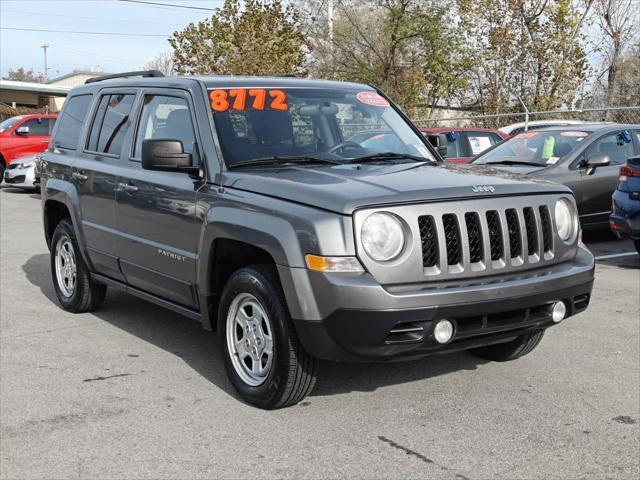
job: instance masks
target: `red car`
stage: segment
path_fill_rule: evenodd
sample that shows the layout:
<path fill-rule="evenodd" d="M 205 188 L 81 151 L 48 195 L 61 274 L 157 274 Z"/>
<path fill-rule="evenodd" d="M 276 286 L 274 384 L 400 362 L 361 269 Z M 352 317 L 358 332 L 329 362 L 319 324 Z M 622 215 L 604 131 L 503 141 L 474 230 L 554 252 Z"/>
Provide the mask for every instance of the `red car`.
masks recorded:
<path fill-rule="evenodd" d="M 0 123 L 0 183 L 4 176 L 4 171 L 11 162 L 17 158 L 42 152 L 47 148 L 50 138 L 57 116 L 56 114 L 31 114 L 20 116 L 12 117 Z"/>
<path fill-rule="evenodd" d="M 485 128 L 467 127 L 456 127 L 454 128 L 420 128 L 421 132 L 426 136 L 431 144 L 438 149 L 439 154 L 444 157 L 446 162 L 461 163 L 469 163 L 472 158 L 509 136 L 499 131 Z"/>

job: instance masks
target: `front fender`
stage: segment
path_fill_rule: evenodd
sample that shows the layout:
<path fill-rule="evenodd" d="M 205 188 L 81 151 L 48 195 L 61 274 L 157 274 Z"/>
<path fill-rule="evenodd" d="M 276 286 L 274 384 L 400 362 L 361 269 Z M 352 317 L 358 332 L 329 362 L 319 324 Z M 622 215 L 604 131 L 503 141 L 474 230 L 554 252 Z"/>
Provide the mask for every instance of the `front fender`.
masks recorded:
<path fill-rule="evenodd" d="M 54 178 L 48 178 L 45 184 L 44 189 L 41 193 L 43 221 L 47 245 L 51 250 L 50 240 L 54 232 L 49 230 L 47 216 L 47 202 L 53 201 L 58 202 L 64 205 L 68 211 L 73 225 L 76 238 L 82 257 L 89 270 L 93 270 L 93 266 L 87 253 L 85 237 L 82 227 L 82 222 L 80 204 L 76 188 L 73 184 L 65 180 Z"/>

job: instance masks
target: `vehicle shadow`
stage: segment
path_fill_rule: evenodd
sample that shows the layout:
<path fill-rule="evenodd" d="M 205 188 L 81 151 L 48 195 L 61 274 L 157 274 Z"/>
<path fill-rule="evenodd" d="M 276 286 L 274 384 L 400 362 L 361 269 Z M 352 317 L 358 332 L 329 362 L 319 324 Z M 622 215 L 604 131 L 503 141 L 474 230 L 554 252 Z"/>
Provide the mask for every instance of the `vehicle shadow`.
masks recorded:
<path fill-rule="evenodd" d="M 203 330 L 200 323 L 112 288 L 108 292 L 104 305 L 97 311 L 90 314 L 120 329 L 179 357 L 199 374 L 228 394 L 239 398 L 225 374 L 221 353 L 217 347 L 218 337 Z M 409 361 L 390 363 L 347 363 L 321 362 L 319 379 L 311 396 L 325 396 L 356 391 L 374 391 L 381 387 L 422 380 L 461 370 L 474 370 L 485 361 L 465 353 L 454 353 Z M 44 295 L 58 307 L 58 302 L 53 288 L 49 266 L 49 257 L 46 253 L 30 257 L 22 268 L 28 281 L 39 288 Z"/>

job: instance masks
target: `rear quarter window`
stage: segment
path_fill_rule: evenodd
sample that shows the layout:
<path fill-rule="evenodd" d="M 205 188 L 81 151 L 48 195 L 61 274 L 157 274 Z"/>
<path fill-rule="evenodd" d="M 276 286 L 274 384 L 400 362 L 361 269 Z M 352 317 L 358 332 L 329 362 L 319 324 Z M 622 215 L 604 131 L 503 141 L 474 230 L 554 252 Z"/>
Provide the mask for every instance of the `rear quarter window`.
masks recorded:
<path fill-rule="evenodd" d="M 79 95 L 68 98 L 56 124 L 57 128 L 53 144 L 58 148 L 73 150 L 77 148 L 83 124 L 85 121 L 92 98 L 90 93 L 85 95 Z"/>

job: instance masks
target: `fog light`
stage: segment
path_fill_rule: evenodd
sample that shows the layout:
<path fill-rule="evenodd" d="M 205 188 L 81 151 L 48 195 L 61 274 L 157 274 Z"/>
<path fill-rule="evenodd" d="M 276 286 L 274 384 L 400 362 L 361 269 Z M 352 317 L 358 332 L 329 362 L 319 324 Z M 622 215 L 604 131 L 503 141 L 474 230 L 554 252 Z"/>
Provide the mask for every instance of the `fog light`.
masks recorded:
<path fill-rule="evenodd" d="M 452 323 L 448 320 L 441 320 L 436 323 L 433 332 L 433 336 L 436 341 L 441 344 L 448 343 L 452 339 L 454 332 L 454 327 Z"/>
<path fill-rule="evenodd" d="M 558 323 L 562 321 L 565 318 L 567 310 L 565 303 L 561 301 L 554 303 L 552 310 L 552 318 L 553 322 Z"/>

